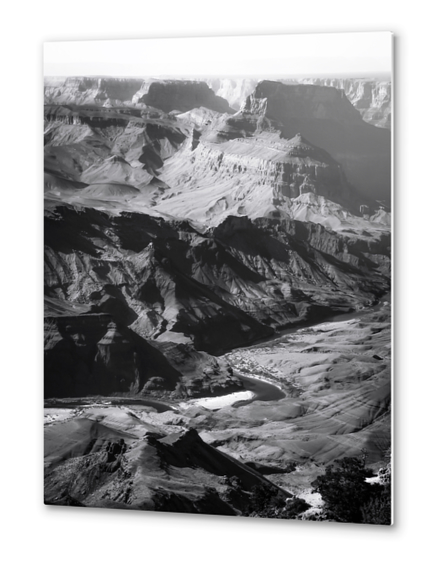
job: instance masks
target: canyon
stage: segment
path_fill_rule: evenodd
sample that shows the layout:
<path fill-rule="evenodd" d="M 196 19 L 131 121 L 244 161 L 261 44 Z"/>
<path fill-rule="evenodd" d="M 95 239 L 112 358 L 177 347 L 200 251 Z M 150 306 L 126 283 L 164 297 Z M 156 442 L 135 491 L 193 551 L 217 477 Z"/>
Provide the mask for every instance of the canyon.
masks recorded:
<path fill-rule="evenodd" d="M 45 81 L 44 134 L 45 502 L 51 504 L 306 519 L 319 517 L 312 484 L 335 460 L 363 455 L 370 469 L 381 470 L 389 463 L 391 410 L 391 152 L 389 83 L 364 80 L 202 80 L 71 77 Z M 273 499 L 272 509 L 261 505 L 263 493 Z"/>

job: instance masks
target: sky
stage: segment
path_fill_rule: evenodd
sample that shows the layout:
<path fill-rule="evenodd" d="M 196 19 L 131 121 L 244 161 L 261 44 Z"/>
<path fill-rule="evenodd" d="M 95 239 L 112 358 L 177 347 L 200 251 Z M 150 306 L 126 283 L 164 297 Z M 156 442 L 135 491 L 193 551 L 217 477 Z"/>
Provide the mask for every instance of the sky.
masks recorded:
<path fill-rule="evenodd" d="M 332 76 L 378 76 L 392 73 L 392 32 L 358 32 L 354 33 L 333 33 L 221 37 L 149 39 L 128 40 L 44 42 L 44 76 L 129 76 L 141 77 L 176 76 L 180 77 L 221 76 L 227 77 L 256 76 L 266 77 L 327 75 Z"/>

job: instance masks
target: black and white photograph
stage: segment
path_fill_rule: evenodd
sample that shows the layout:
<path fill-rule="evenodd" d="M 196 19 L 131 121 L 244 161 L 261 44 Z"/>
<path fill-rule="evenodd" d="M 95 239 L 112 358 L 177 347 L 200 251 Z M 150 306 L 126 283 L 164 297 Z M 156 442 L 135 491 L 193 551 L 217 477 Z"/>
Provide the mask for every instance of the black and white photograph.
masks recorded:
<path fill-rule="evenodd" d="M 393 34 L 388 31 L 291 35 L 48 42 L 44 43 L 44 473 L 44 505 L 303 521 L 314 529 L 327 523 L 390 526 L 393 522 L 393 340 L 392 335 L 393 185 Z M 248 58 L 252 43 L 263 44 L 263 59 Z M 246 56 L 235 64 L 227 54 L 241 49 Z"/>

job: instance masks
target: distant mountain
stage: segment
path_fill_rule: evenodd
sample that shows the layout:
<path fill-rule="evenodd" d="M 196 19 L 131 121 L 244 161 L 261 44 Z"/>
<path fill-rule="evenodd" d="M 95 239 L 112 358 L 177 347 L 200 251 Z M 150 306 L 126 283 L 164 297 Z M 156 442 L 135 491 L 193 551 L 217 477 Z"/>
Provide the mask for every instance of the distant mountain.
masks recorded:
<path fill-rule="evenodd" d="M 80 105 L 94 105 L 104 107 L 136 106 L 141 107 L 149 106 L 160 109 L 168 113 L 172 111 L 187 111 L 195 107 L 203 107 L 222 112 L 233 112 L 227 100 L 215 94 L 213 90 L 203 81 L 195 80 L 168 80 L 121 78 L 70 77 L 62 80 L 45 78 L 44 91 L 45 104 L 52 104 L 63 105 L 67 104 Z"/>
<path fill-rule="evenodd" d="M 104 78 L 82 77 L 69 77 L 61 81 L 58 78 L 53 80 L 46 77 L 44 85 L 44 93 L 45 103 L 66 104 L 94 104 L 104 106 L 116 105 L 131 101 L 132 97 L 140 88 L 143 82 L 143 79 L 119 78 L 110 77 Z"/>
<path fill-rule="evenodd" d="M 365 121 L 376 126 L 389 129 L 391 128 L 391 82 L 386 80 L 360 79 L 344 78 L 346 79 L 320 78 L 301 79 L 301 83 L 309 83 L 317 85 L 332 87 L 344 90 L 348 99 L 352 104 L 361 114 Z"/>
<path fill-rule="evenodd" d="M 199 80 L 174 80 L 98 77 L 85 77 L 51 78 L 47 77 L 44 82 L 44 92 L 45 104 L 88 104 L 106 107 L 141 106 L 145 104 L 163 109 L 168 112 L 172 110 L 185 111 L 201 106 L 221 112 L 239 110 L 247 97 L 252 94 L 260 79 L 252 78 L 206 78 Z M 278 78 L 277 81 L 286 84 L 305 83 L 342 89 L 351 103 L 360 113 L 365 121 L 380 127 L 389 129 L 391 125 L 391 81 L 382 79 L 360 78 Z M 205 87 L 207 85 L 214 92 L 215 96 Z"/>
<path fill-rule="evenodd" d="M 298 83 L 311 84 L 342 89 L 351 103 L 360 113 L 365 121 L 376 126 L 389 129 L 391 125 L 391 81 L 383 79 L 359 78 L 312 78 L 275 78 L 275 80 L 285 84 L 294 84 Z M 260 80 L 249 78 L 213 78 L 206 81 L 217 95 L 226 98 L 232 107 L 239 110 L 248 95 L 252 94 L 255 88 Z"/>
<path fill-rule="evenodd" d="M 366 124 L 340 89 L 310 85 L 287 85 L 276 82 L 265 81 L 258 84 L 253 94 L 248 97 L 244 105 L 238 113 L 227 120 L 230 128 L 244 128 L 247 122 L 251 131 L 275 129 L 281 131 L 282 136 L 289 139 L 299 133 L 311 143 L 326 150 L 336 160 L 341 164 L 350 183 L 362 194 L 374 199 L 385 200 L 388 205 L 390 201 L 391 156 L 391 140 L 389 131 Z"/>

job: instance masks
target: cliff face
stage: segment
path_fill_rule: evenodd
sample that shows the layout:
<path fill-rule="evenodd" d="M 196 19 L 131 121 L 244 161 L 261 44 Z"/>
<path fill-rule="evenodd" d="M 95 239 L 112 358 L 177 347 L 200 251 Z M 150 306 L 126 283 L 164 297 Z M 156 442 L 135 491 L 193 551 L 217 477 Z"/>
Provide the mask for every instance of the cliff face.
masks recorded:
<path fill-rule="evenodd" d="M 216 94 L 217 95 L 227 100 L 232 108 L 238 111 L 248 95 L 249 96 L 257 85 L 258 79 L 236 79 L 224 78 L 226 79 L 213 78 L 206 81 Z"/>
<path fill-rule="evenodd" d="M 311 144 L 300 135 L 286 141 L 280 134 L 263 132 L 252 137 L 244 137 L 217 143 L 209 141 L 206 133 L 186 145 L 163 166 L 160 177 L 165 183 L 173 187 L 174 192 L 163 196 L 155 208 L 158 211 L 186 217 L 216 225 L 231 214 L 248 216 L 252 218 L 279 215 L 294 218 L 294 200 L 307 193 L 326 198 L 350 208 L 358 208 L 357 197 L 347 180 L 341 166 L 325 151 Z"/>
<path fill-rule="evenodd" d="M 350 123 L 360 124 L 361 120 L 359 113 L 353 110 L 353 106 L 342 91 L 335 88 L 304 85 L 290 85 L 269 81 L 263 81 L 258 83 L 253 93 L 246 99 L 245 103 L 241 108 L 243 112 L 250 112 L 285 124 L 295 119 L 304 120 L 330 120 L 345 124 Z"/>
<path fill-rule="evenodd" d="M 46 103 L 65 104 L 73 103 L 74 104 L 118 105 L 130 101 L 134 95 L 143 83 L 143 79 L 118 78 L 68 77 L 63 83 L 45 81 L 44 95 Z"/>
<path fill-rule="evenodd" d="M 45 323 L 45 383 L 44 394 L 46 398 L 97 395 L 109 396 L 114 394 L 135 395 L 146 390 L 146 383 L 149 388 L 154 380 L 159 381 L 159 389 L 174 390 L 181 377 L 161 355 L 140 337 L 129 329 L 117 325 L 109 314 L 92 314 L 77 316 L 63 316 L 47 317 Z"/>
<path fill-rule="evenodd" d="M 347 98 L 358 111 L 366 122 L 382 128 L 390 128 L 391 122 L 391 81 L 385 80 L 346 78 L 313 78 L 289 79 L 279 78 L 275 80 L 284 84 L 311 84 L 344 90 Z M 238 79 L 210 79 L 206 81 L 216 94 L 227 99 L 233 108 L 239 110 L 248 96 L 252 94 L 259 81 L 258 79 L 240 78 Z"/>
<path fill-rule="evenodd" d="M 189 133 L 189 138 L 178 152 L 165 162 L 160 178 L 175 189 L 162 196 L 155 209 L 161 212 L 214 224 L 231 214 L 246 215 L 252 217 L 281 215 L 286 217 L 319 222 L 331 228 L 339 228 L 344 221 L 353 222 L 350 213 L 358 215 L 361 204 L 369 206 L 366 226 L 369 230 L 368 217 L 379 209 L 378 200 L 390 203 L 390 132 L 366 124 L 340 89 L 311 85 L 289 85 L 266 81 L 259 84 L 235 115 L 210 114 L 197 110 L 180 115 L 179 119 Z"/>
<path fill-rule="evenodd" d="M 204 81 L 166 80 L 119 78 L 70 77 L 62 81 L 45 79 L 44 92 L 45 104 L 56 104 L 93 105 L 107 107 L 143 107 L 148 106 L 160 109 L 167 113 L 173 111 L 188 111 L 194 108 L 202 107 L 221 112 L 233 113 L 228 101 L 217 95 Z"/>
<path fill-rule="evenodd" d="M 175 426 L 171 432 L 161 428 L 157 422 L 153 425 L 141 421 L 139 417 L 131 412 L 121 412 L 114 408 L 94 409 L 84 418 L 78 416 L 61 424 L 56 424 L 46 427 L 45 504 L 177 512 L 182 513 L 203 513 L 217 515 L 248 515 L 252 509 L 251 503 L 253 488 L 258 485 L 271 495 L 280 494 L 282 501 L 293 496 L 271 482 L 254 469 L 202 441 L 196 429 L 187 430 Z M 71 437 L 70 441 L 62 441 L 65 433 Z"/>
<path fill-rule="evenodd" d="M 186 111 L 200 106 L 222 112 L 232 112 L 240 109 L 248 96 L 252 94 L 260 80 L 251 78 L 215 78 L 198 81 L 116 78 L 71 77 L 67 78 L 46 78 L 44 86 L 45 103 L 54 104 L 88 104 L 106 107 L 148 105 L 161 108 L 165 111 Z M 318 78 L 289 79 L 279 78 L 278 82 L 285 84 L 311 84 L 344 90 L 348 99 L 359 112 L 365 121 L 382 128 L 390 128 L 391 120 L 391 82 L 386 80 L 347 78 Z"/>
<path fill-rule="evenodd" d="M 276 82 L 262 81 L 247 99 L 239 112 L 226 120 L 225 126 L 219 128 L 212 140 L 219 141 L 227 140 L 228 136 L 248 136 L 261 131 L 278 130 L 284 138 L 289 139 L 299 133 L 313 145 L 326 149 L 333 158 L 342 165 L 349 182 L 362 193 L 376 199 L 385 199 L 389 205 L 390 195 L 391 142 L 389 131 L 366 124 L 362 119 L 359 113 L 348 100 L 343 91 L 333 88 L 311 85 L 287 85 Z"/>
<path fill-rule="evenodd" d="M 301 82 L 337 88 L 343 90 L 352 104 L 360 113 L 365 121 L 376 126 L 389 129 L 391 126 L 391 85 L 390 81 L 381 81 L 366 79 L 322 79 L 315 78 L 311 79 L 305 79 Z"/>
<path fill-rule="evenodd" d="M 202 107 L 223 113 L 234 113 L 227 100 L 215 94 L 213 90 L 204 82 L 194 81 L 168 80 L 170 81 L 156 81 L 146 84 L 134 97 L 134 102 L 141 103 L 158 108 L 166 112 L 177 111 L 183 112 L 188 111 L 194 108 Z"/>
<path fill-rule="evenodd" d="M 111 313 L 78 313 L 76 309 L 58 306 L 55 315 L 53 308 L 46 314 L 44 330 L 45 339 L 44 360 L 44 397 L 48 399 L 53 397 L 112 396 L 132 397 L 152 395 L 181 399 L 191 397 L 223 394 L 242 390 L 242 383 L 234 377 L 226 362 L 197 351 L 191 346 L 169 343 L 151 344 L 124 325 L 131 319 L 131 313 L 121 298 L 106 299 L 100 307 Z M 114 317 L 121 318 L 122 322 L 115 322 Z"/>

